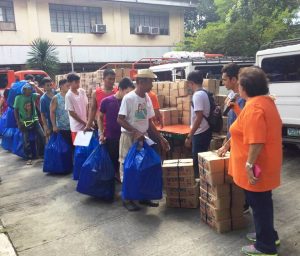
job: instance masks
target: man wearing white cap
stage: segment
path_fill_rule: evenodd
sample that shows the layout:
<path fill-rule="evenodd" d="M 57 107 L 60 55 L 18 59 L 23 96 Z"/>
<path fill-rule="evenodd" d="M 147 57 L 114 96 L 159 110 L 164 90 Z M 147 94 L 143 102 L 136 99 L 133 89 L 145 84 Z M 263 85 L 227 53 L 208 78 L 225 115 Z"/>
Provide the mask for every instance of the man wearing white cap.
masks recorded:
<path fill-rule="evenodd" d="M 123 165 L 128 152 L 134 141 L 143 140 L 149 129 L 154 132 L 159 139 L 161 145 L 164 150 L 169 150 L 169 144 L 157 130 L 152 120 L 155 115 L 151 100 L 147 93 L 152 89 L 152 83 L 156 76 L 151 70 L 144 69 L 139 71 L 136 77 L 136 89 L 128 94 L 124 97 L 119 111 L 118 122 L 122 127 L 121 131 L 119 159 L 121 176 L 123 176 Z M 135 211 L 140 210 L 140 207 L 132 201 L 124 201 L 123 204 L 129 211 Z M 140 201 L 140 203 L 151 207 L 156 207 L 159 205 L 148 200 L 146 201 Z"/>

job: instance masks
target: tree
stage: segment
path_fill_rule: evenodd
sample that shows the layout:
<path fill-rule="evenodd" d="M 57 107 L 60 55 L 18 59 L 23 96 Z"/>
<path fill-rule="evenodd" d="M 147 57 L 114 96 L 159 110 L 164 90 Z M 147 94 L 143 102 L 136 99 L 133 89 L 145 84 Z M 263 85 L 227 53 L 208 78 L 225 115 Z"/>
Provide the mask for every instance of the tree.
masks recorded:
<path fill-rule="evenodd" d="M 27 65 L 29 68 L 42 70 L 46 72 L 47 72 L 53 79 L 56 74 L 58 70 L 59 64 L 59 60 L 57 56 L 58 54 L 55 46 L 53 43 L 46 39 L 37 38 L 30 44 L 31 48 L 30 52 L 28 54 L 29 58 L 27 61 Z"/>
<path fill-rule="evenodd" d="M 294 23 L 299 10 L 299 0 L 289 0 L 285 1 L 275 0 L 214 0 L 215 12 L 218 18 L 218 21 L 209 22 L 203 27 L 199 29 L 194 33 L 190 33 L 189 38 L 187 38 L 178 46 L 182 49 L 201 51 L 213 53 L 222 53 L 226 55 L 231 55 L 254 56 L 256 52 L 263 45 L 275 40 L 295 38 L 300 36 L 299 30 L 299 26 Z"/>

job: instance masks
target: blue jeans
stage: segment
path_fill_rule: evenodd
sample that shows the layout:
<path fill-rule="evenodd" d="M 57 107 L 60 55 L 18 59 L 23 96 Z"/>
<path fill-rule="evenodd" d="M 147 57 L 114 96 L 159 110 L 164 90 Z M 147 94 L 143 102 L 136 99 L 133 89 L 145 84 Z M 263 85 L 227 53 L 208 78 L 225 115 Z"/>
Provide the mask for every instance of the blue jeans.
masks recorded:
<path fill-rule="evenodd" d="M 277 253 L 276 244 L 275 246 L 275 241 L 279 239 L 277 233 L 274 228 L 273 200 L 272 199 L 272 191 L 262 192 L 253 192 L 245 190 L 247 203 L 252 207 L 256 234 L 256 239 L 255 248 L 260 251 L 267 254 L 273 254 Z"/>
<path fill-rule="evenodd" d="M 204 152 L 208 151 L 212 137 L 212 133 L 211 129 L 208 129 L 208 130 L 204 132 L 193 136 L 192 139 L 192 147 L 193 161 L 195 177 L 198 178 L 199 176 L 198 156 L 198 153 Z"/>

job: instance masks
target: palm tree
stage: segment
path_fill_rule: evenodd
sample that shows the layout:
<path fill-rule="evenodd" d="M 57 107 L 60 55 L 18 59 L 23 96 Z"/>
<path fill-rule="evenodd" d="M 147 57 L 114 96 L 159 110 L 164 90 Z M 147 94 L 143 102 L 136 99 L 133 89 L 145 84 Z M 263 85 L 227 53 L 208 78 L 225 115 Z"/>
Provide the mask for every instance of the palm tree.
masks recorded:
<path fill-rule="evenodd" d="M 28 54 L 29 59 L 27 59 L 27 65 L 29 68 L 42 70 L 46 72 L 53 78 L 57 73 L 59 65 L 59 60 L 57 56 L 58 54 L 55 46 L 53 43 L 46 39 L 37 38 L 30 44 L 31 48 L 31 50 Z"/>

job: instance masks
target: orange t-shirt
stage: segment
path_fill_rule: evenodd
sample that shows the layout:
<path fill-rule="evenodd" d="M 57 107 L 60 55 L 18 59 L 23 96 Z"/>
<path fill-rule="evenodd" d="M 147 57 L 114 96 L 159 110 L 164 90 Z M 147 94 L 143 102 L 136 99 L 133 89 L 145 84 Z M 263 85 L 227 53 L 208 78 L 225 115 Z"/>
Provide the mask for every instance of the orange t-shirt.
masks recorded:
<path fill-rule="evenodd" d="M 100 87 L 98 87 L 95 92 L 96 96 L 97 108 L 97 112 L 100 111 L 100 108 L 102 100 L 107 97 L 115 94 L 118 90 L 115 86 L 110 93 L 106 94 L 102 88 Z"/>
<path fill-rule="evenodd" d="M 160 109 L 160 107 L 157 95 L 152 91 L 150 91 L 149 93 L 148 91 L 148 96 L 150 97 L 153 107 L 154 110 L 156 110 Z"/>
<path fill-rule="evenodd" d="M 247 101 L 246 105 L 230 128 L 231 138 L 231 155 L 229 163 L 229 173 L 233 178 L 234 182 L 240 187 L 249 191 L 258 192 L 263 192 L 272 190 L 280 185 L 280 174 L 282 162 L 282 123 L 277 109 L 273 100 L 267 96 L 257 96 Z M 258 157 L 255 164 L 258 164 L 262 171 L 259 178 L 259 181 L 254 185 L 249 184 L 246 168 L 245 166 L 247 161 L 250 144 L 264 144 L 263 148 Z"/>

